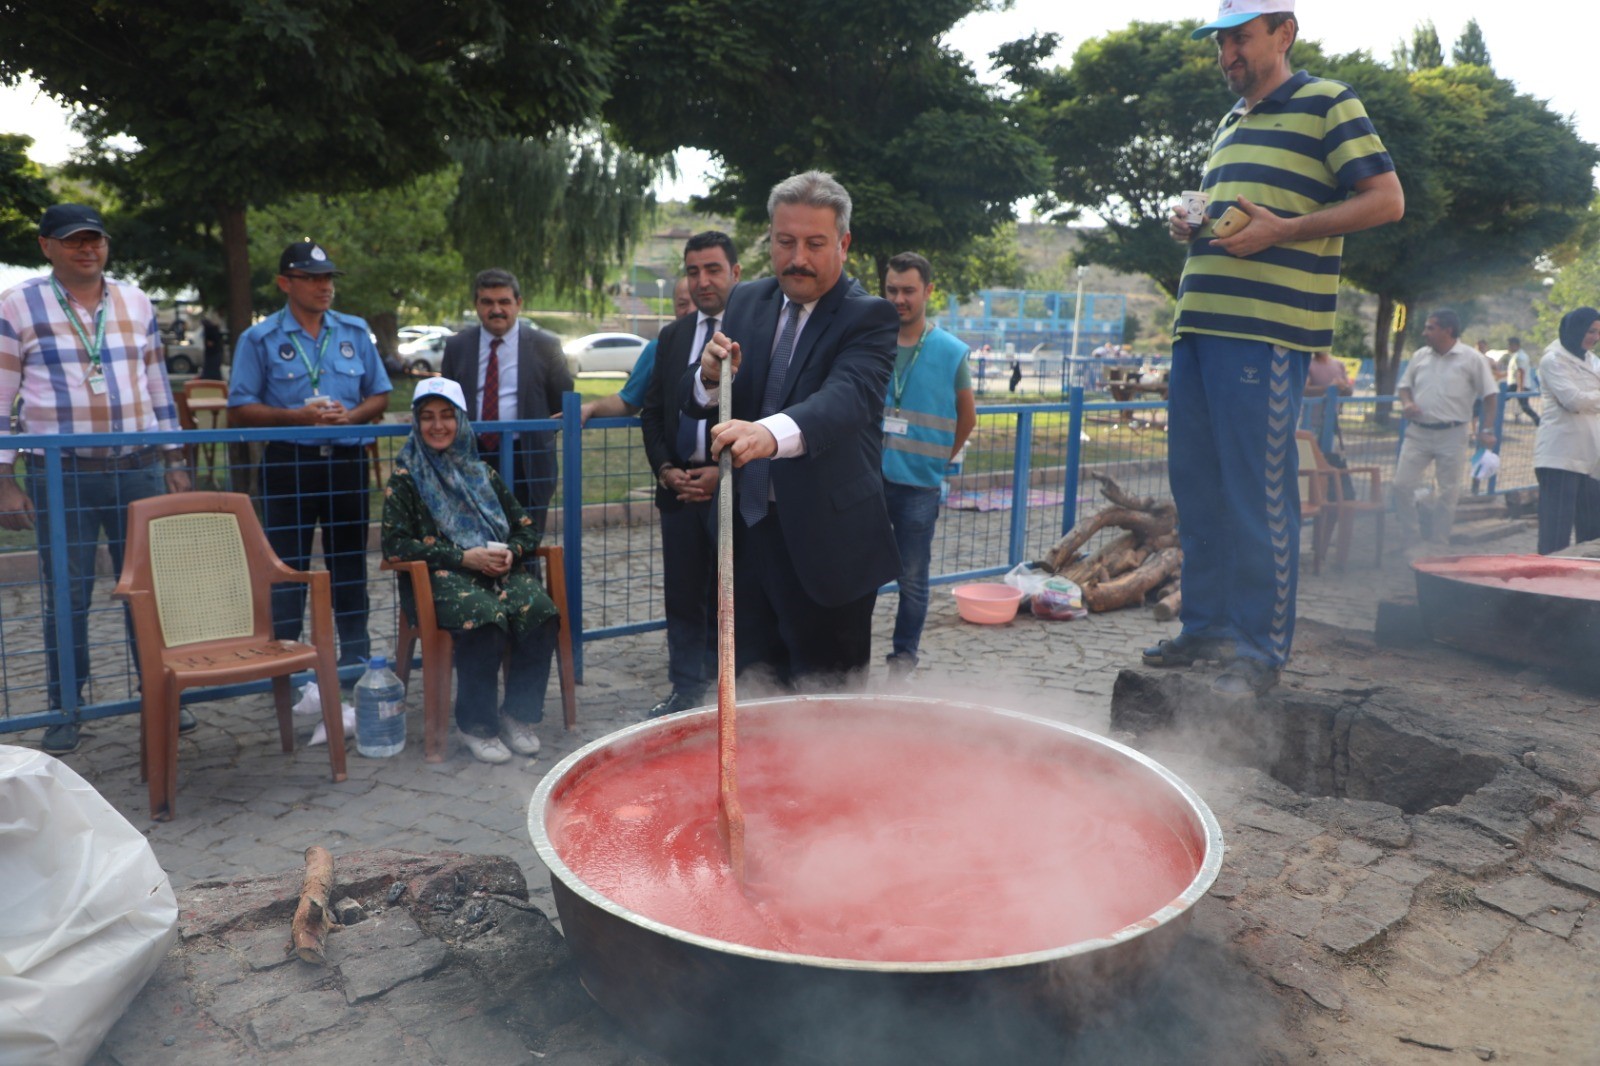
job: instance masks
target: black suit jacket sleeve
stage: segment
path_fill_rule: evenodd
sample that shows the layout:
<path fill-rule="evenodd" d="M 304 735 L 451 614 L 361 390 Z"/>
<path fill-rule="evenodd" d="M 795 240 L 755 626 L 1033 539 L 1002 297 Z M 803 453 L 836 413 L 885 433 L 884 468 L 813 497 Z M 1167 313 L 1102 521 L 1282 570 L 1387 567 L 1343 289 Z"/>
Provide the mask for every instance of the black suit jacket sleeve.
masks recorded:
<path fill-rule="evenodd" d="M 480 340 L 481 327 L 472 327 L 461 331 L 446 340 L 441 366 L 441 375 L 461 385 L 467 406 L 467 413 L 470 421 L 476 421 L 478 410 L 477 356 Z"/>
<path fill-rule="evenodd" d="M 678 385 L 680 378 L 686 375 L 688 363 L 688 349 L 698 328 L 698 315 L 690 314 L 677 319 L 663 327 L 658 337 L 655 360 L 640 414 L 643 443 L 652 472 L 658 472 L 664 464 L 682 465 L 684 457 L 676 455 L 676 437 L 680 420 Z"/>

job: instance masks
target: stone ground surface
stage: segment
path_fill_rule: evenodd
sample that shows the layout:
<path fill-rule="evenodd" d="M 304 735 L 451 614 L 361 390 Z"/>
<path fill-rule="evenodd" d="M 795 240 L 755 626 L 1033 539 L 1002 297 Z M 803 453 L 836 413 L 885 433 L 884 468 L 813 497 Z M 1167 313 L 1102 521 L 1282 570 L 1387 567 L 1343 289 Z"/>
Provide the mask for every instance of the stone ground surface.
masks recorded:
<path fill-rule="evenodd" d="M 997 628 L 961 623 L 947 589 L 936 589 L 914 692 L 1022 710 L 1116 736 L 1160 758 L 1200 792 L 1220 818 L 1228 848 L 1223 872 L 1143 1013 L 1085 1037 L 1052 1061 L 1427 1063 L 1446 1061 L 1594 1062 L 1600 1029 L 1599 933 L 1585 921 L 1600 890 L 1600 811 L 1586 801 L 1600 782 L 1592 699 L 1506 666 L 1478 664 L 1439 646 L 1379 650 L 1371 638 L 1377 602 L 1412 590 L 1401 552 L 1374 570 L 1364 528 L 1346 572 L 1303 573 L 1299 606 L 1302 634 L 1283 692 L 1315 710 L 1343 768 L 1321 783 L 1302 765 L 1296 792 L 1261 769 L 1296 761 L 1263 748 L 1248 715 L 1200 722 L 1179 698 L 1165 722 L 1113 710 L 1113 690 L 1142 647 L 1177 630 L 1136 608 L 1069 623 L 1024 618 Z M 575 731 L 547 721 L 541 756 L 496 767 L 475 763 L 454 738 L 447 762 L 424 763 L 415 711 L 407 750 L 391 760 L 350 757 L 349 781 L 331 784 L 323 748 L 280 753 L 268 696 L 200 706 L 201 729 L 181 740 L 177 819 L 150 823 L 133 717 L 100 721 L 70 762 L 147 835 L 185 905 L 184 938 L 99 1051 L 97 1066 L 167 1063 L 656 1062 L 588 1004 L 547 918 L 555 919 L 547 875 L 528 841 L 525 807 L 542 774 L 567 752 L 635 721 L 666 689 L 663 637 L 658 632 L 591 645 Z M 291 897 L 309 844 L 325 845 L 341 860 L 341 881 L 370 917 L 330 936 L 331 967 L 281 961 Z M 351 856 L 374 849 L 509 857 L 511 864 L 473 858 L 441 875 L 446 859 Z M 1442 768 L 1434 784 L 1402 796 L 1408 760 L 1421 751 Z M 1390 733 L 1349 723 L 1384 701 L 1406 703 Z M 1489 544 L 1455 550 L 1532 551 L 1533 531 L 1526 525 Z M 1152 692 L 1188 681 L 1131 669 L 1121 684 Z M 895 600 L 886 596 L 876 611 L 876 647 L 886 647 Z M 1382 766 L 1382 789 L 1349 766 Z M 1395 695 L 1396 672 L 1420 682 L 1410 695 Z M 1489 526 L 1460 529 L 1464 541 Z"/>

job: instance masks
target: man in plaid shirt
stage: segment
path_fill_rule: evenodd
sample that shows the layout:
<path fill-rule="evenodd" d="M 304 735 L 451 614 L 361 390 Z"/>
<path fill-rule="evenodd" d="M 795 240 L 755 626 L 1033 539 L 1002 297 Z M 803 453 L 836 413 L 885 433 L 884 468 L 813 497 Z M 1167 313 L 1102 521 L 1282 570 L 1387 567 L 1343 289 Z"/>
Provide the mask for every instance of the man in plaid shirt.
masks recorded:
<path fill-rule="evenodd" d="M 21 394 L 20 430 L 29 434 L 130 433 L 179 429 L 154 307 L 137 287 L 104 277 L 110 243 L 100 214 L 80 204 L 58 204 L 44 211 L 39 230 L 40 248 L 53 269 L 48 275 L 23 282 L 0 295 L 0 410 L 8 412 Z M 14 530 L 35 529 L 47 589 L 44 614 L 49 706 L 69 719 L 46 730 L 42 750 L 59 755 L 74 751 L 79 743 L 78 709 L 88 675 L 87 622 L 98 542 L 104 533 L 114 571 L 121 571 L 127 506 L 132 500 L 190 488 L 180 445 L 144 446 L 129 443 L 118 447 L 71 448 L 63 450 L 64 493 L 53 513 L 64 521 L 76 687 L 64 694 L 58 653 L 49 522 L 52 517 L 42 452 L 26 452 L 26 490 L 14 478 L 17 450 L 0 447 L 0 526 Z M 193 729 L 195 719 L 184 713 L 179 729 Z"/>

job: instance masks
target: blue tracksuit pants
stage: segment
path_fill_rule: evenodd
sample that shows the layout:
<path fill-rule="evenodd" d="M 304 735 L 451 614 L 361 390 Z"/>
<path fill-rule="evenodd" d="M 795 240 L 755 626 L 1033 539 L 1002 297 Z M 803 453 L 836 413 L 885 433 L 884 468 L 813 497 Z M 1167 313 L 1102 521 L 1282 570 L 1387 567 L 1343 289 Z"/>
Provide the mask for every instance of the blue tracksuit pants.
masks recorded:
<path fill-rule="evenodd" d="M 1169 478 L 1178 513 L 1180 542 L 1184 555 L 1181 578 L 1183 633 L 1200 637 L 1232 639 L 1238 654 L 1280 666 L 1287 660 L 1293 636 L 1300 524 L 1295 434 L 1309 361 L 1308 353 L 1286 351 L 1264 342 L 1186 333 L 1174 341 L 1169 400 Z"/>

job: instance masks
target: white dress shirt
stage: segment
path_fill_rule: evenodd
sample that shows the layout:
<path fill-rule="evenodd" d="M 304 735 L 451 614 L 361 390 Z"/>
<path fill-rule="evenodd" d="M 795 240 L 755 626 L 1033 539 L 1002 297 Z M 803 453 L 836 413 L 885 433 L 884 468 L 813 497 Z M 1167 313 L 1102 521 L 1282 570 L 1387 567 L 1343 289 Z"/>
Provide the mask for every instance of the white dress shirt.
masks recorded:
<path fill-rule="evenodd" d="M 502 339 L 497 353 L 499 385 L 498 419 L 508 421 L 519 418 L 517 404 L 518 336 L 521 328 L 514 324 Z M 484 406 L 482 402 L 491 341 L 495 339 L 487 329 L 481 329 L 476 392 L 479 401 L 477 409 L 481 416 Z"/>
<path fill-rule="evenodd" d="M 777 443 L 777 451 L 773 458 L 789 458 L 806 454 L 806 444 L 802 431 L 790 416 L 780 411 L 759 419 L 755 423 L 769 429 Z M 694 396 L 697 403 L 714 408 L 719 400 L 720 388 L 707 390 L 698 372 L 694 378 Z M 798 351 L 800 339 L 818 300 L 802 305 L 795 336 L 795 351 Z M 775 351 L 791 301 L 785 295 L 770 350 Z M 791 352 L 791 367 L 794 354 Z"/>

